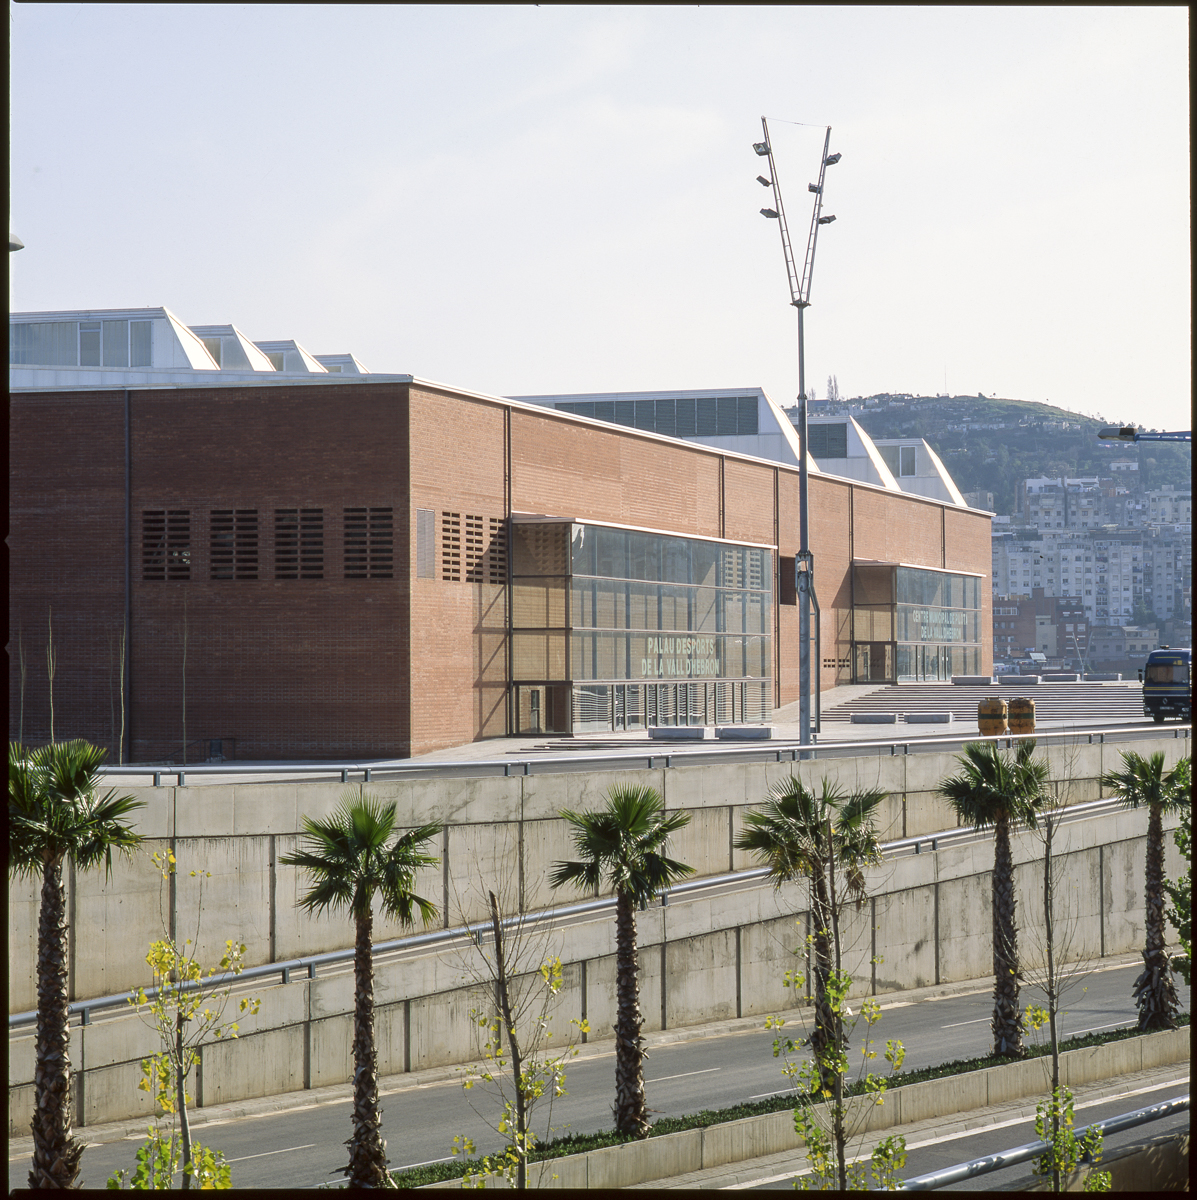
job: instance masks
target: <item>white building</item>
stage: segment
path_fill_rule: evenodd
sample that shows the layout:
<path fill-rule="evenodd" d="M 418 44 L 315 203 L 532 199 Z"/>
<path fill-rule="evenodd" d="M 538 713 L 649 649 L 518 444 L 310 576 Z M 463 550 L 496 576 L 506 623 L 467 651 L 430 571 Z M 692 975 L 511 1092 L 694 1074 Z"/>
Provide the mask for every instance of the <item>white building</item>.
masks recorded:
<path fill-rule="evenodd" d="M 782 410 L 761 388 L 517 396 L 507 398 L 550 407 L 582 416 L 664 434 L 755 457 L 797 465 L 801 451 L 799 435 L 791 418 L 793 410 Z M 890 439 L 875 442 L 852 416 L 808 416 L 809 470 L 857 480 L 894 491 L 925 496 L 962 507 L 970 507 L 935 452 L 921 439 Z"/>

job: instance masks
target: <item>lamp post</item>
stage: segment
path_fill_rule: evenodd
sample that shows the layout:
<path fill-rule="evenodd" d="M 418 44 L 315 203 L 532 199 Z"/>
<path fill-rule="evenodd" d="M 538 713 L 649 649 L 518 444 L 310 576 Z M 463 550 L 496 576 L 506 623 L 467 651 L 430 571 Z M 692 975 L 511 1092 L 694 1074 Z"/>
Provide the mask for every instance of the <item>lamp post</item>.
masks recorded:
<path fill-rule="evenodd" d="M 1115 440 L 1136 442 L 1147 441 L 1191 442 L 1191 431 L 1177 431 L 1153 433 L 1139 430 L 1133 425 L 1123 427 L 1104 427 L 1100 429 L 1097 435 L 1100 440 Z"/>
<path fill-rule="evenodd" d="M 835 215 L 823 216 L 821 211 L 826 168 L 839 162 L 841 154 L 828 154 L 831 126 L 827 127 L 817 183 L 808 184 L 808 191 L 815 195 L 802 273 L 798 274 L 787 225 L 779 180 L 775 167 L 766 117 L 762 116 L 764 141 L 753 146 L 755 152 L 769 161 L 770 177 L 757 176 L 758 182 L 772 188 L 776 207 L 759 210 L 766 218 L 778 220 L 792 304 L 797 309 L 797 346 L 799 389 L 799 548 L 795 566 L 795 581 L 799 612 L 800 745 L 811 743 L 811 716 L 810 609 L 814 594 L 813 557 L 809 543 L 808 466 L 808 422 L 804 356 L 804 309 L 810 305 L 810 292 L 819 227 L 835 222 Z"/>

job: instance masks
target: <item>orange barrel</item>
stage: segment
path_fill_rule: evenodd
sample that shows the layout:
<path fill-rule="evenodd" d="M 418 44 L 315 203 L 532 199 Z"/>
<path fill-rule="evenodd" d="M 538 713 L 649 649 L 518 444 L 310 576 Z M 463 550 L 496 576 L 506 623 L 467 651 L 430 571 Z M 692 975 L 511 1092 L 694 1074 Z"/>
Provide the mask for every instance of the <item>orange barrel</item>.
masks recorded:
<path fill-rule="evenodd" d="M 1035 733 L 1035 706 L 1033 700 L 1026 698 L 1019 698 L 1009 701 L 1009 727 L 1011 733 L 1022 735 Z"/>
<path fill-rule="evenodd" d="M 1007 732 L 1007 702 L 1000 698 L 988 698 L 978 702 L 978 722 L 979 730 L 982 735 L 999 735 Z"/>

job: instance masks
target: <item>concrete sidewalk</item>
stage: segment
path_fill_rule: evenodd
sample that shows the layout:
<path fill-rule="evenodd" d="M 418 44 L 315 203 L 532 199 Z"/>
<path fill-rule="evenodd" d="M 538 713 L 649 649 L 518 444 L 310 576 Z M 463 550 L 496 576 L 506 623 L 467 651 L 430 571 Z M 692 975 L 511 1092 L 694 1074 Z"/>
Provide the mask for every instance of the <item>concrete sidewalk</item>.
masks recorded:
<path fill-rule="evenodd" d="M 977 1130 L 994 1129 L 1035 1118 L 1039 1096 L 942 1117 L 937 1117 L 868 1134 L 852 1145 L 853 1157 L 866 1157 L 884 1137 L 902 1135 L 909 1151 L 925 1144 L 960 1138 L 960 1162 L 969 1159 L 968 1137 Z M 788 1179 L 806 1172 L 808 1166 L 804 1150 L 798 1149 L 632 1186 L 644 1189 L 745 1189 Z M 1190 1073 L 1188 1064 L 1177 1063 L 1073 1088 L 1079 1125 L 1084 1124 L 1083 1105 L 1126 1095 L 1128 1111 L 1144 1106 L 1134 1095 L 1170 1083 L 1187 1093 Z"/>

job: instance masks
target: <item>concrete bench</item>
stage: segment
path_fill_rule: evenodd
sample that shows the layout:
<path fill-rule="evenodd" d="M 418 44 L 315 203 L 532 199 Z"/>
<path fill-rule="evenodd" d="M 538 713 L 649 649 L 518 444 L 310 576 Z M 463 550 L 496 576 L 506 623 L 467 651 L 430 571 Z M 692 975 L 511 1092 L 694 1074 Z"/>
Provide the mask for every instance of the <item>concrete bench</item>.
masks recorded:
<path fill-rule="evenodd" d="M 1086 673 L 1083 679 L 1088 682 L 1104 682 L 1121 681 L 1123 676 L 1119 673 Z"/>
<path fill-rule="evenodd" d="M 951 683 L 957 686 L 993 686 L 994 680 L 992 676 L 952 676 Z"/>
<path fill-rule="evenodd" d="M 717 739 L 730 740 L 770 740 L 773 736 L 773 727 L 765 725 L 748 725 L 741 726 L 716 727 L 715 734 Z"/>
<path fill-rule="evenodd" d="M 907 723 L 952 723 L 954 719 L 954 715 L 950 712 L 942 713 L 907 713 L 904 718 Z"/>
<path fill-rule="evenodd" d="M 1040 675 L 1005 675 L 998 677 L 998 684 L 1005 686 L 1037 686 L 1040 682 Z"/>
<path fill-rule="evenodd" d="M 851 723 L 858 724 L 896 724 L 898 719 L 898 713 L 856 713 L 851 715 Z"/>
<path fill-rule="evenodd" d="M 1081 682 L 1081 677 L 1079 673 L 1061 672 L 1054 672 L 1050 673 L 1044 673 L 1040 676 L 1044 682 Z"/>
<path fill-rule="evenodd" d="M 649 738 L 655 740 L 688 741 L 710 739 L 710 727 L 694 726 L 649 727 Z"/>

